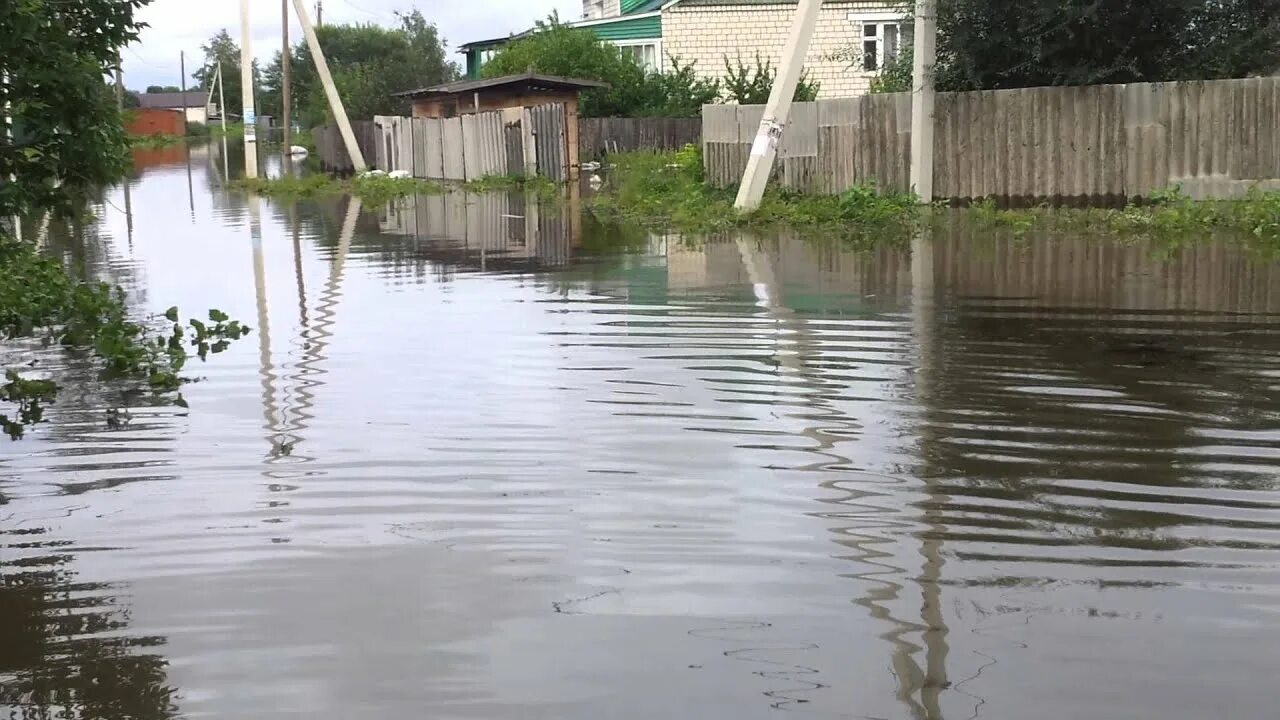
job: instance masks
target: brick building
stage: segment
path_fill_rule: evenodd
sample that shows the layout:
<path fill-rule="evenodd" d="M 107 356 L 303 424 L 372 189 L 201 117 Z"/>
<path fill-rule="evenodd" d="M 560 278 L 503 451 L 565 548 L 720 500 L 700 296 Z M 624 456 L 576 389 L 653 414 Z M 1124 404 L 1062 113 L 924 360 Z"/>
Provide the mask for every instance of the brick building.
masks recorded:
<path fill-rule="evenodd" d="M 726 71 L 726 61 L 753 65 L 758 54 L 776 66 L 796 8 L 796 0 L 583 0 L 584 20 L 573 23 L 622 48 L 651 70 L 663 71 L 674 57 L 683 65 L 693 63 L 695 72 L 706 78 L 722 78 Z M 824 3 L 805 61 L 808 80 L 820 83 L 820 98 L 849 97 L 866 93 L 872 80 L 909 42 L 911 30 L 905 7 L 899 0 L 830 0 Z M 481 67 L 510 37 L 468 43 L 459 49 L 466 55 L 468 77 L 479 77 Z"/>

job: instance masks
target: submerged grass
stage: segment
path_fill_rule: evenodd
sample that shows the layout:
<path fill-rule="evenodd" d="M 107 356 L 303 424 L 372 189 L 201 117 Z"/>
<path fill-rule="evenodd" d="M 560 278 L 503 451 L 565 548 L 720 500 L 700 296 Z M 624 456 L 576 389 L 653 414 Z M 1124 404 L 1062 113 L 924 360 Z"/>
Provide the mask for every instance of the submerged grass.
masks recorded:
<path fill-rule="evenodd" d="M 1184 194 L 1178 186 L 1154 193 L 1142 203 L 1132 203 L 1121 209 L 1057 209 L 1045 207 L 1030 209 L 1000 209 L 990 200 L 977 203 L 962 212 L 979 227 L 1008 231 L 1015 237 L 1023 237 L 1035 231 L 1043 230 L 1140 240 L 1155 240 L 1166 246 L 1175 247 L 1200 241 L 1209 236 L 1228 237 L 1243 241 L 1253 246 L 1280 250 L 1280 192 L 1265 192 L 1254 187 L 1242 199 L 1230 200 L 1196 201 Z"/>
<path fill-rule="evenodd" d="M 160 133 L 147 135 L 131 135 L 129 138 L 130 147 L 142 149 L 161 149 L 174 146 L 185 142 L 186 138 L 179 135 L 161 134 Z"/>
<path fill-rule="evenodd" d="M 0 340 L 34 336 L 76 352 L 88 352 L 99 361 L 103 377 L 150 389 L 155 397 L 183 406 L 187 404 L 178 390 L 186 380 L 180 374 L 193 353 L 202 360 L 227 348 L 231 342 L 250 332 L 250 328 L 230 319 L 219 310 L 209 310 L 207 322 L 195 319 L 180 324 L 178 308 L 170 308 L 164 317 L 165 323 L 145 324 L 130 321 L 122 292 L 103 283 L 75 281 L 58 261 L 41 256 L 33 245 L 0 235 Z M 44 420 L 44 406 L 53 401 L 59 388 L 49 379 L 24 377 L 19 371 L 10 368 L 0 389 L 0 401 L 15 404 L 17 414 L 0 413 L 0 428 L 13 439 L 21 439 L 27 426 Z"/>
<path fill-rule="evenodd" d="M 855 187 L 837 196 L 806 195 L 778 188 L 769 188 L 757 210 L 744 213 L 734 208 L 734 191 L 710 186 L 704 182 L 701 152 L 697 146 L 688 146 L 676 153 L 633 153 L 616 155 L 604 190 L 589 201 L 591 212 L 604 219 L 690 234 L 708 234 L 737 229 L 772 229 L 787 227 L 855 239 L 887 239 L 908 236 L 923 216 L 914 195 L 883 191 L 869 185 Z"/>
<path fill-rule="evenodd" d="M 459 184 L 451 184 L 415 178 L 399 178 L 380 173 L 369 173 L 342 179 L 322 172 L 297 176 L 282 176 L 274 178 L 246 178 L 233 182 L 233 188 L 267 197 L 286 199 L 294 199 L 333 195 L 351 195 L 371 204 L 382 204 L 411 195 L 439 195 L 458 190 L 475 193 L 498 192 L 532 192 L 543 198 L 551 198 L 558 194 L 560 185 L 546 178 L 515 175 L 489 176 Z"/>
<path fill-rule="evenodd" d="M 617 155 L 601 193 L 588 202 L 593 212 L 603 219 L 695 235 L 709 234 L 733 229 L 790 228 L 825 235 L 877 241 L 899 239 L 920 227 L 930 215 L 924 212 L 913 195 L 880 190 L 872 185 L 857 186 L 839 195 L 809 195 L 771 186 L 757 210 L 743 214 L 733 208 L 734 190 L 712 187 L 703 181 L 701 151 L 694 145 L 675 153 L 634 153 Z M 1000 209 L 991 201 L 980 202 L 951 215 L 982 229 L 1024 237 L 1039 231 L 1063 231 L 1125 239 L 1152 239 L 1174 247 L 1199 240 L 1209 234 L 1228 235 L 1280 249 L 1280 192 L 1251 191 L 1243 199 L 1231 201 L 1195 201 L 1174 187 L 1121 209 L 1072 209 L 1043 207 L 1019 210 Z"/>

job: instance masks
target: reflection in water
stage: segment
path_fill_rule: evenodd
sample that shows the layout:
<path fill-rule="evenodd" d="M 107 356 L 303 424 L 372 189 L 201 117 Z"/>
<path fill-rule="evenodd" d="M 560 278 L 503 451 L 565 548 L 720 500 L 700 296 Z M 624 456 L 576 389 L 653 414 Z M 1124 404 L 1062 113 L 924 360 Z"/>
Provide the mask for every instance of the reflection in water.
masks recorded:
<path fill-rule="evenodd" d="M 119 589 L 103 584 L 78 580 L 70 548 L 63 543 L 46 542 L 43 529 L 4 530 L 3 561 L 0 565 L 0 616 L 5 630 L 0 648 L 0 713 L 12 718 L 31 719 L 56 717 L 90 720 L 156 720 L 175 716 L 174 689 L 167 684 L 166 661 L 153 649 L 163 645 L 164 637 L 129 635 L 129 615 L 115 597 Z"/>
<path fill-rule="evenodd" d="M 276 205 L 229 192 L 218 145 L 192 148 L 191 192 L 180 198 L 187 163 L 148 165 L 133 184 L 134 248 L 115 191 L 101 199 L 101 221 L 78 232 L 51 225 L 47 246 L 85 274 L 123 283 L 141 312 L 212 306 L 256 321 L 260 346 L 235 344 L 184 390 L 192 412 L 137 407 L 127 428 L 105 429 L 101 411 L 116 402 L 86 363 L 43 347 L 22 351 L 85 390 L 60 401 L 49 425 L 0 455 L 3 528 L 37 529 L 60 544 L 74 615 L 97 607 L 127 609 L 130 621 L 105 633 L 72 627 L 65 643 L 111 643 L 122 668 L 161 635 L 170 666 L 118 687 L 118 702 L 206 716 L 659 717 L 770 718 L 780 709 L 826 718 L 1161 717 L 1268 716 L 1277 652 L 1280 473 L 1280 265 L 1224 241 L 1164 252 L 1149 244 L 1046 237 L 1017 242 L 960 228 L 865 251 L 801 236 L 681 238 L 583 222 L 573 203 L 547 204 L 521 194 L 421 196 L 369 212 L 345 198 Z M 5 664 L 5 691 L 66 661 L 59 649 L 26 642 L 26 654 Z M 3 635 L 45 633 L 47 612 L 0 617 Z M 53 551 L 11 547 L 2 558 L 7 574 Z"/>

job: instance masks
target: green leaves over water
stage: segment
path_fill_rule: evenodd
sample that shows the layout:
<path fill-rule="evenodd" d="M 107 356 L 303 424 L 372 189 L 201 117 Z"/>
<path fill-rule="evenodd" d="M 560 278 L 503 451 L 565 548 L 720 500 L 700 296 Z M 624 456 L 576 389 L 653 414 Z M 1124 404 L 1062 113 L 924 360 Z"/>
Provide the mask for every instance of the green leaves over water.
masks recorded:
<path fill-rule="evenodd" d="M 145 384 L 153 395 L 186 407 L 181 394 L 173 395 L 187 379 L 180 375 L 193 353 L 201 359 L 226 350 L 232 342 L 251 332 L 249 328 L 216 309 L 208 311 L 209 324 L 192 318 L 183 326 L 178 307 L 170 307 L 164 314 L 164 325 L 131 321 L 122 291 L 102 283 L 80 282 L 71 279 L 57 261 L 40 256 L 33 246 L 0 236 L 0 339 L 40 336 L 73 352 L 89 352 L 100 361 L 102 378 L 127 385 Z M 44 407 L 55 399 L 57 384 L 51 379 L 24 377 L 15 370 L 8 370 L 6 384 L 0 388 L 0 401 L 17 405 L 14 415 L 0 414 L 0 426 L 13 439 L 21 438 L 26 427 L 45 420 Z"/>

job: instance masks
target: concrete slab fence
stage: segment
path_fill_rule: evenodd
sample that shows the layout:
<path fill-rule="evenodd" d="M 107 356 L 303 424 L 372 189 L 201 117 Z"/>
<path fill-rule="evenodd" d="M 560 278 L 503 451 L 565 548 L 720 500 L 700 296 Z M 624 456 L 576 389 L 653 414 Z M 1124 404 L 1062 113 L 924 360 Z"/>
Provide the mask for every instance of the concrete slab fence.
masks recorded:
<path fill-rule="evenodd" d="M 959 202 L 988 198 L 1016 204 L 1044 202 L 1097 203 L 1144 197 L 1154 191 L 1178 184 L 1196 198 L 1235 198 L 1254 186 L 1280 190 L 1280 77 L 1236 80 L 1024 89 L 938 94 L 935 108 L 935 197 Z M 854 185 L 872 182 L 889 189 L 909 190 L 911 95 L 903 92 L 795 104 L 775 162 L 775 179 L 786 187 L 817 193 L 838 193 Z M 763 110 L 762 106 L 710 105 L 702 109 L 704 161 L 709 182 L 723 186 L 739 183 Z"/>

